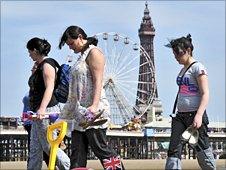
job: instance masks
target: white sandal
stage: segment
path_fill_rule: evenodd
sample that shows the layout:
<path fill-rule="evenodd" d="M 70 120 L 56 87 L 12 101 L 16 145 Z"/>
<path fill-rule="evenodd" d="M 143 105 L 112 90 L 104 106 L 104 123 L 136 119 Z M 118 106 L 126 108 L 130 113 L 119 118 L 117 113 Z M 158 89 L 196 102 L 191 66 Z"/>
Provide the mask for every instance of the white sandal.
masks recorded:
<path fill-rule="evenodd" d="M 183 132 L 182 136 L 182 140 L 189 143 L 191 145 L 195 146 L 198 142 L 199 134 L 198 130 L 191 126 L 190 126 Z"/>

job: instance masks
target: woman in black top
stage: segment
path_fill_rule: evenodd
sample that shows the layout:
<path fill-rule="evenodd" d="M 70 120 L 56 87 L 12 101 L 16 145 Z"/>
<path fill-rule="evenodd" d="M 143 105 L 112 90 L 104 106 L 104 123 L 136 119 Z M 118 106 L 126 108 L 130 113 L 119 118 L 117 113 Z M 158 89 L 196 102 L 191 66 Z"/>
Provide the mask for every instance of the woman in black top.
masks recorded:
<path fill-rule="evenodd" d="M 28 136 L 27 134 L 28 144 L 28 154 L 30 150 L 30 137 L 31 131 L 32 121 L 27 118 L 26 117 L 27 112 L 30 111 L 29 101 L 30 101 L 29 97 L 29 93 L 25 93 L 27 94 L 24 96 L 22 101 L 24 106 L 23 109 L 22 119 L 24 128 L 27 132 Z M 43 158 L 47 166 L 48 166 L 49 162 L 49 157 L 44 151 L 43 154 Z M 35 62 L 31 70 L 32 74 L 36 71 L 38 65 L 39 64 Z M 29 160 L 28 158 L 27 163 Z"/>
<path fill-rule="evenodd" d="M 31 76 L 28 83 L 30 88 L 29 95 L 30 100 L 29 101 L 31 111 L 35 112 L 37 115 L 37 119 L 33 121 L 32 126 L 31 132 L 29 160 L 28 165 L 28 169 L 32 169 L 32 170 L 36 169 L 38 170 L 42 168 L 42 164 L 43 156 L 42 152 L 45 151 L 49 156 L 50 148 L 47 139 L 46 135 L 47 131 L 47 127 L 50 122 L 45 118 L 45 114 L 49 112 L 59 112 L 60 108 L 58 102 L 53 94 L 55 84 L 56 76 L 56 68 L 55 61 L 47 56 L 50 51 L 51 46 L 46 40 L 35 37 L 28 41 L 27 46 L 28 51 L 30 56 L 34 61 L 38 63 L 37 69 Z M 70 165 L 70 161 L 67 155 L 60 149 L 58 148 L 56 165 L 57 165 L 59 169 L 69 169 Z"/>

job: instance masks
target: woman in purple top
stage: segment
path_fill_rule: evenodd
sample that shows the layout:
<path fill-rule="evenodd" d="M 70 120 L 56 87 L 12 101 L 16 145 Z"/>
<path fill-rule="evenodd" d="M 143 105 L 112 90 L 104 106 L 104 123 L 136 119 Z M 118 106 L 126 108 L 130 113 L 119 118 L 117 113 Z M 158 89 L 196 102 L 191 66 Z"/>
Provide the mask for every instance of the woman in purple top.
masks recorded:
<path fill-rule="evenodd" d="M 178 63 L 183 66 L 177 77 L 177 84 L 179 88 L 177 103 L 177 112 L 176 116 L 172 118 L 172 126 L 170 142 L 168 153 L 168 156 L 165 169 L 181 169 L 181 153 L 183 145 L 182 136 L 183 132 L 189 127 L 191 127 L 195 130 L 198 130 L 198 140 L 197 145 L 194 146 L 197 152 L 197 156 L 198 162 L 201 168 L 206 170 L 209 169 L 216 169 L 213 154 L 211 149 L 209 145 L 209 140 L 207 132 L 208 118 L 206 113 L 206 109 L 209 99 L 209 92 L 208 83 L 207 72 L 204 66 L 199 62 L 195 61 L 192 54 L 194 48 L 192 42 L 190 33 L 187 37 L 183 37 L 172 40 L 165 46 L 172 48 L 173 53 Z"/>

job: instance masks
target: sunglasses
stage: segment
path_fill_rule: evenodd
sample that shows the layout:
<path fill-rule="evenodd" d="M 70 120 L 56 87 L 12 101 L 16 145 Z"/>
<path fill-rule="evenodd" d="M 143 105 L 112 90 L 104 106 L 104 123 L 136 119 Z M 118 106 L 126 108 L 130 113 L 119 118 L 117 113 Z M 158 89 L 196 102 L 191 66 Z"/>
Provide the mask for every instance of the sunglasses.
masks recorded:
<path fill-rule="evenodd" d="M 174 47 L 173 50 L 174 55 L 178 57 L 182 57 L 185 53 L 182 49 L 178 47 Z"/>

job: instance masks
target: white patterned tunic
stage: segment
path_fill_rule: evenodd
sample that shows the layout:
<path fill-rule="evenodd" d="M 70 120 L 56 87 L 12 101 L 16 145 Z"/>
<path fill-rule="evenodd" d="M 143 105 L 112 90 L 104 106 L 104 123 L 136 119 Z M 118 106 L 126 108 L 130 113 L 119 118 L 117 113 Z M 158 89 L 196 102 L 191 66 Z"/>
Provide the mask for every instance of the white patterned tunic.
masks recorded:
<path fill-rule="evenodd" d="M 68 100 L 64 106 L 63 110 L 62 111 L 62 115 L 61 113 L 59 118 L 64 119 L 68 122 L 71 129 L 72 130 L 84 131 L 84 129 L 83 128 L 79 126 L 79 123 L 84 121 L 85 120 L 84 116 L 86 108 L 92 105 L 94 87 L 93 85 L 92 76 L 89 67 L 85 61 L 91 49 L 95 48 L 99 50 L 101 50 L 94 45 L 90 45 L 88 49 L 81 55 L 72 67 L 71 70 L 71 74 L 69 86 L 69 93 Z M 99 110 L 105 109 L 104 114 L 103 112 L 103 117 L 109 119 L 107 120 L 109 121 L 102 125 L 98 126 L 93 126 L 86 129 L 93 128 L 105 128 L 109 125 L 110 117 L 110 107 L 105 95 L 105 90 L 103 89 L 102 88 L 100 101 L 99 103 L 98 110 L 101 109 Z M 73 122 L 73 125 L 69 123 Z"/>

